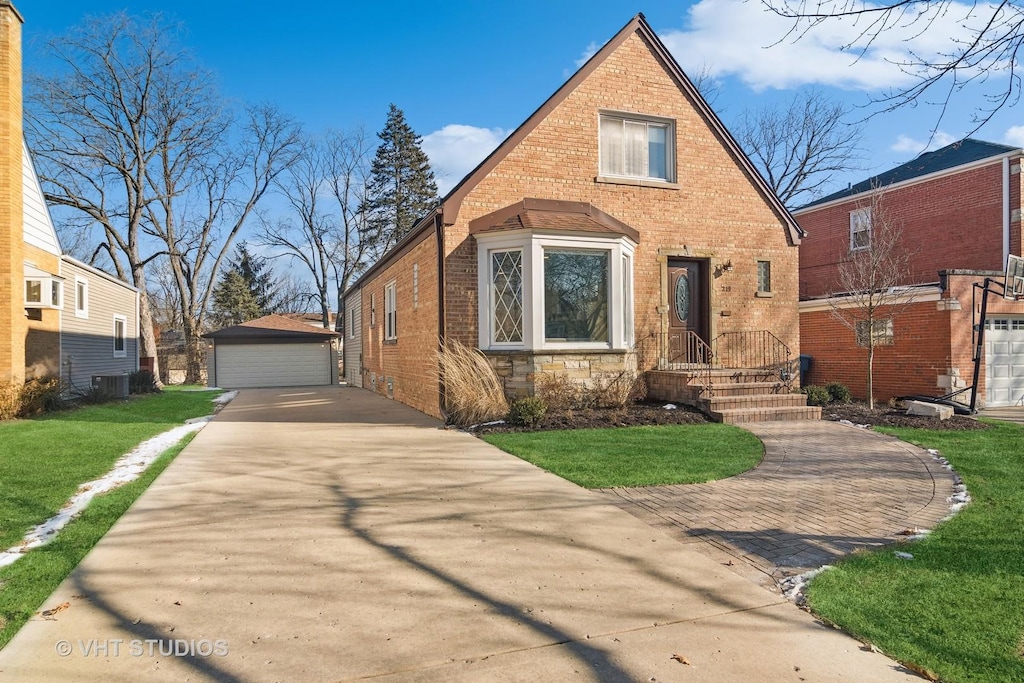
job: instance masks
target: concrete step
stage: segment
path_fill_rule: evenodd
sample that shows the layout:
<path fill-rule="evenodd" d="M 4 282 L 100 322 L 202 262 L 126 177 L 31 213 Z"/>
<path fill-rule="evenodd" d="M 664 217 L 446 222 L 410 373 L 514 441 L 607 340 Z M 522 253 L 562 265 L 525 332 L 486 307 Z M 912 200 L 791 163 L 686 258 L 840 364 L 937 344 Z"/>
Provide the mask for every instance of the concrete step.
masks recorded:
<path fill-rule="evenodd" d="M 711 385 L 714 397 L 736 396 L 746 396 L 786 394 L 789 390 L 785 384 L 780 381 L 778 382 L 732 382 L 715 384 Z"/>
<path fill-rule="evenodd" d="M 806 395 L 795 393 L 781 393 L 746 395 L 730 396 L 720 396 L 717 389 L 711 398 L 704 398 L 700 399 L 702 410 L 709 412 L 737 409 L 751 409 L 785 407 L 801 407 L 806 406 Z"/>
<path fill-rule="evenodd" d="M 781 406 L 782 407 L 724 409 L 719 411 L 712 411 L 708 414 L 715 421 L 730 424 L 740 424 L 753 422 L 776 421 L 819 420 L 821 416 L 821 408 L 816 406 Z"/>

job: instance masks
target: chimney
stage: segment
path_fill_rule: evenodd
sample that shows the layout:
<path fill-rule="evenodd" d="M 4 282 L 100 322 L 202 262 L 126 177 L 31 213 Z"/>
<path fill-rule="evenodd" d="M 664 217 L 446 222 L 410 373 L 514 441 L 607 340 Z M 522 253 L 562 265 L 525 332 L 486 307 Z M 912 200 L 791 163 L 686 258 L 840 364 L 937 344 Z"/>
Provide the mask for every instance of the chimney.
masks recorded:
<path fill-rule="evenodd" d="M 24 219 L 22 167 L 23 126 L 22 93 L 22 29 L 23 19 L 10 0 L 0 0 L 0 382 L 12 381 L 20 383 L 25 379 L 25 342 L 28 329 L 24 305 L 24 259 L 23 228 Z"/>

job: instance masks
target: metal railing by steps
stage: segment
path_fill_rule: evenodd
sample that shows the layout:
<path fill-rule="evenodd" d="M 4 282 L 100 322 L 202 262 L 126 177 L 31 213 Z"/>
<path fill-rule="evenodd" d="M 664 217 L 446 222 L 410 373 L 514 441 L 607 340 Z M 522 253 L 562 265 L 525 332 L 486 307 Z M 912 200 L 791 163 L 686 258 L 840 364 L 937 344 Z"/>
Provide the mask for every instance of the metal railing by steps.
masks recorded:
<path fill-rule="evenodd" d="M 725 422 L 745 422 L 778 419 L 820 419 L 820 409 L 807 406 L 805 395 L 791 393 L 796 370 L 789 347 L 768 330 L 725 332 L 717 336 L 708 344 L 693 332 L 687 334 L 680 353 L 670 361 L 664 371 L 656 371 L 655 376 L 670 373 L 675 376 L 657 377 L 652 386 L 661 388 L 662 398 L 681 401 L 697 407 L 717 420 Z"/>

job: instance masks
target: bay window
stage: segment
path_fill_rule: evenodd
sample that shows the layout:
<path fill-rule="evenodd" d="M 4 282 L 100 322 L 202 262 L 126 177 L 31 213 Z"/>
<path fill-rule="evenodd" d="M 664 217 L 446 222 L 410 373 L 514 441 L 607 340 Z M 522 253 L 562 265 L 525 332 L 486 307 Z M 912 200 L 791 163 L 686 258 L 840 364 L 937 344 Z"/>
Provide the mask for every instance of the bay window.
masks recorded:
<path fill-rule="evenodd" d="M 479 320 L 479 345 L 481 349 L 627 349 L 633 337 L 632 266 L 633 241 L 623 236 L 581 236 L 569 234 L 540 234 L 516 231 L 477 235 L 480 301 Z"/>

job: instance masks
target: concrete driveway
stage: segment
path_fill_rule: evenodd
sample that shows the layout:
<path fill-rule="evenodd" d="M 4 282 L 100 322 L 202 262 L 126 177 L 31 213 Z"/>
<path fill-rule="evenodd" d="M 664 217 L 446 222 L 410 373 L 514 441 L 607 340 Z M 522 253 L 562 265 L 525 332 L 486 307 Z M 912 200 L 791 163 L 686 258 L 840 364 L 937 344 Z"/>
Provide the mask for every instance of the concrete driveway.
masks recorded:
<path fill-rule="evenodd" d="M 19 681 L 337 681 L 369 678 L 402 681 L 909 681 L 917 678 L 793 606 L 589 492 L 383 398 L 357 388 L 244 390 L 186 449 L 47 601 L 44 608 L 70 603 L 52 619 L 33 619 L 0 654 L 0 679 Z"/>

